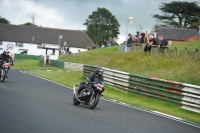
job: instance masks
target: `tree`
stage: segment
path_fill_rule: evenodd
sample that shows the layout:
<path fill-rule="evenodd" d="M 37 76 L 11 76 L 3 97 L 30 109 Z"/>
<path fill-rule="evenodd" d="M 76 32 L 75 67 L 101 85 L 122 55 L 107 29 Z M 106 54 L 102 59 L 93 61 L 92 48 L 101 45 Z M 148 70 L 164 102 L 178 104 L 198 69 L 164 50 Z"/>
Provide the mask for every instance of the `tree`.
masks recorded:
<path fill-rule="evenodd" d="M 38 26 L 34 24 L 31 23 L 31 22 L 27 22 L 23 24 L 20 25 L 31 26 Z"/>
<path fill-rule="evenodd" d="M 113 37 L 113 38 L 118 36 L 119 34 L 119 29 L 120 25 L 118 21 L 112 13 L 105 8 L 97 8 L 97 11 L 92 12 L 92 13 L 88 18 L 84 24 L 87 28 L 86 32 L 87 34 L 95 44 L 101 44 L 104 40 L 105 38 L 107 41 L 108 37 Z"/>
<path fill-rule="evenodd" d="M 0 16 L 0 23 L 11 24 L 9 23 L 11 22 L 6 19 L 1 17 L 3 16 Z"/>
<path fill-rule="evenodd" d="M 161 3 L 163 4 L 159 6 L 159 8 L 163 14 L 163 15 L 156 14 L 152 16 L 154 17 L 152 18 L 156 18 L 161 24 L 162 25 L 169 27 L 170 27 L 187 28 L 192 27 L 190 26 L 195 24 L 193 23 L 198 23 L 198 21 L 200 17 L 200 6 L 198 6 L 197 2 L 178 1 L 172 1 L 174 2 L 166 3 Z"/>

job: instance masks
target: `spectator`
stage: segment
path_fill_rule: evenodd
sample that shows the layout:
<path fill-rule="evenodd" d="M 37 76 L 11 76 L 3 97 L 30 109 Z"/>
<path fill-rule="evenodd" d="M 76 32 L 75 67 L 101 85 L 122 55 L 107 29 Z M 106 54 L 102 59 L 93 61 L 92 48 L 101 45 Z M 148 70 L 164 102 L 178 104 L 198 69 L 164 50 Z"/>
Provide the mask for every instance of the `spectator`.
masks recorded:
<path fill-rule="evenodd" d="M 147 43 L 148 36 L 148 32 L 146 31 L 145 35 L 145 39 L 144 42 Z"/>
<path fill-rule="evenodd" d="M 110 36 L 107 41 L 105 39 L 104 41 L 106 42 L 106 46 L 109 47 L 110 47 L 112 42 L 112 38 Z"/>
<path fill-rule="evenodd" d="M 157 34 L 155 30 L 154 32 L 153 35 L 154 33 L 154 38 L 158 39 L 157 38 Z"/>
<path fill-rule="evenodd" d="M 159 35 L 158 37 L 159 41 L 158 47 L 161 48 L 159 47 L 167 46 L 168 45 L 168 41 L 165 39 L 164 39 L 163 35 Z"/>
<path fill-rule="evenodd" d="M 68 46 L 66 47 L 65 48 L 66 54 L 69 54 L 70 56 L 69 50 L 69 46 Z"/>
<path fill-rule="evenodd" d="M 78 53 L 81 53 L 80 49 L 78 49 Z"/>
<path fill-rule="evenodd" d="M 125 52 L 130 52 L 131 50 L 131 45 L 133 42 L 131 35 L 132 34 L 128 34 L 129 38 L 128 37 L 127 43 L 125 48 Z"/>
<path fill-rule="evenodd" d="M 200 41 L 200 24 L 197 30 L 198 30 L 198 41 Z"/>
<path fill-rule="evenodd" d="M 154 38 L 153 35 L 149 34 L 148 39 L 147 37 L 147 42 L 148 44 L 150 39 L 151 41 L 152 39 L 153 43 L 152 45 L 156 45 L 157 47 L 158 42 L 157 44 L 157 39 Z"/>
<path fill-rule="evenodd" d="M 140 43 L 144 43 L 145 33 L 141 33 L 141 38 Z"/>
<path fill-rule="evenodd" d="M 136 39 L 137 41 L 135 42 L 140 43 L 140 35 L 138 30 L 137 32 Z"/>
<path fill-rule="evenodd" d="M 153 45 L 153 40 L 151 40 L 153 39 L 149 40 L 147 44 L 145 45 L 144 50 L 145 52 L 149 52 L 150 54 L 151 50 L 151 46 Z"/>

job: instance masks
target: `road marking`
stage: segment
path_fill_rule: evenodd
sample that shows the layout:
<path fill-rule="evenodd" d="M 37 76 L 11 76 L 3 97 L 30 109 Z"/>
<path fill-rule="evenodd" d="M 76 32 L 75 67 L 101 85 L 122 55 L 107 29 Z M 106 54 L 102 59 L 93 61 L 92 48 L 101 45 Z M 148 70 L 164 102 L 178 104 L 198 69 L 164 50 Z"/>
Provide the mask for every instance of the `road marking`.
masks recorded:
<path fill-rule="evenodd" d="M 188 121 L 181 118 L 180 118 L 173 116 L 163 113 L 156 111 L 145 109 L 131 105 L 121 102 L 119 102 L 116 100 L 108 99 L 104 98 L 100 98 L 103 100 L 118 104 L 124 106 L 139 110 L 153 114 L 164 117 L 170 119 L 186 124 L 194 127 L 200 128 L 200 125 L 198 124 L 193 124 L 193 123 Z M 69 89 L 73 89 L 74 88 L 70 88 L 70 87 L 56 82 L 39 76 L 32 74 L 26 72 L 28 71 L 19 71 L 22 73 L 30 75 L 46 80 L 54 83 L 60 85 Z"/>

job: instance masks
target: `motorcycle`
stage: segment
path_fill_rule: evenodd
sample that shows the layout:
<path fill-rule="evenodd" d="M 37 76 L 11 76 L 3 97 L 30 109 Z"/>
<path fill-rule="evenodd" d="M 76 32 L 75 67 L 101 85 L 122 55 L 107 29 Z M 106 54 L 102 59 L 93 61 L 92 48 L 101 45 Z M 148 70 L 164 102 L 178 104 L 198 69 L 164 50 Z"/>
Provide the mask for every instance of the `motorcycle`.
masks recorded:
<path fill-rule="evenodd" d="M 89 106 L 90 109 L 94 109 L 97 105 L 99 101 L 100 93 L 100 91 L 101 93 L 104 87 L 104 83 L 100 80 L 97 77 L 94 82 L 88 82 L 84 83 L 87 84 L 84 86 L 86 86 L 80 93 L 79 95 L 78 93 L 75 86 L 73 88 L 73 94 L 74 92 L 73 100 L 73 104 L 75 105 L 79 105 L 80 103 L 85 105 Z M 78 86 L 77 84 L 76 86 Z"/>
<path fill-rule="evenodd" d="M 4 63 L 1 65 L 0 72 L 0 81 L 3 82 L 4 82 L 5 79 L 9 69 L 10 65 L 10 63 L 6 63 L 6 61 L 0 61 Z"/>

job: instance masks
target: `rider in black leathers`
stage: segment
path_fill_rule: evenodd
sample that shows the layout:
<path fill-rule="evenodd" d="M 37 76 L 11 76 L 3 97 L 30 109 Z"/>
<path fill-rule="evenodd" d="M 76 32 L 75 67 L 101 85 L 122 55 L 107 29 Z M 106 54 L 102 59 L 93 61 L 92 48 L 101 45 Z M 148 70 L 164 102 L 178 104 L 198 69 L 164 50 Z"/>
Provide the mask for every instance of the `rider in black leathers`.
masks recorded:
<path fill-rule="evenodd" d="M 103 72 L 105 71 L 101 68 L 97 68 L 95 72 L 91 74 L 88 78 L 88 82 L 92 82 L 96 80 L 94 79 L 97 78 L 103 82 L 104 81 L 103 76 Z M 81 82 L 79 86 L 79 89 L 77 91 L 79 95 L 81 91 L 85 88 L 86 88 L 87 84 L 85 82 Z M 104 92 L 104 88 L 103 88 L 101 93 L 100 94 L 103 92 Z"/>
<path fill-rule="evenodd" d="M 9 55 L 9 51 L 7 49 L 5 50 L 4 51 L 1 55 L 0 53 L 0 66 L 2 66 L 3 62 L 6 61 L 6 62 L 10 62 L 12 66 L 14 65 L 12 59 Z M 10 68 L 9 66 L 8 71 Z M 6 78 L 8 78 L 7 75 Z"/>

